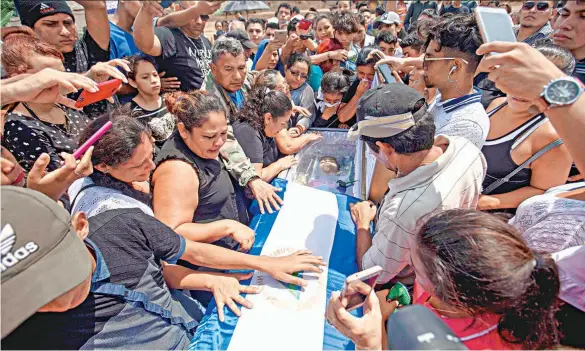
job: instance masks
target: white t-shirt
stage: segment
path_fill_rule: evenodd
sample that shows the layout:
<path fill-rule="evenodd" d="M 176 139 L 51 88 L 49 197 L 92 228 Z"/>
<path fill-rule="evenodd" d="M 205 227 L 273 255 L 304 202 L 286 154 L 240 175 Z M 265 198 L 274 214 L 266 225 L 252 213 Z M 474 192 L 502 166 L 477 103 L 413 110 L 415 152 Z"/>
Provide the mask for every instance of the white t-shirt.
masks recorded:
<path fill-rule="evenodd" d="M 385 283 L 395 278 L 405 284 L 413 284 L 414 272 L 410 264 L 410 241 L 414 236 L 419 220 L 431 213 L 449 209 L 476 209 L 486 171 L 486 162 L 480 150 L 465 138 L 447 137 L 449 144 L 444 154 L 431 164 L 422 166 L 406 176 L 390 180 L 388 192 L 385 196 L 379 212 L 375 234 L 372 241 L 372 246 L 365 254 L 362 260 L 363 270 L 377 265 L 383 267 L 384 271 L 378 279 L 378 283 Z M 444 142 L 445 137 L 438 137 L 435 144 Z"/>
<path fill-rule="evenodd" d="M 572 247 L 585 244 L 585 201 L 556 197 L 557 194 L 579 188 L 585 187 L 585 182 L 565 185 L 549 189 L 545 194 L 532 197 L 524 201 L 517 209 L 515 216 L 508 222 L 521 232 L 524 240 L 530 248 L 538 252 L 554 253 Z"/>
<path fill-rule="evenodd" d="M 439 91 L 434 101 L 429 108 L 430 113 L 434 116 L 436 129 L 436 135 L 456 136 L 463 137 L 471 141 L 477 148 L 481 149 L 487 138 L 490 126 L 489 118 L 481 102 L 481 92 L 476 88 L 474 93 L 457 98 L 441 101 L 442 98 Z"/>

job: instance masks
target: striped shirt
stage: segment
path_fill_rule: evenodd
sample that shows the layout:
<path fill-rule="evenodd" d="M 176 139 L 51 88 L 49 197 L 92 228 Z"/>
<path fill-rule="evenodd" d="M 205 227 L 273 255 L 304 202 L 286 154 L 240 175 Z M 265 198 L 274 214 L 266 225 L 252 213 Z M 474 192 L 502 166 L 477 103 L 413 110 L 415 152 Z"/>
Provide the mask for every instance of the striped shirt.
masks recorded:
<path fill-rule="evenodd" d="M 478 149 L 482 148 L 488 134 L 490 126 L 489 118 L 481 102 L 482 93 L 478 88 L 474 88 L 474 93 L 445 101 L 441 101 L 441 95 L 439 91 L 434 101 L 429 108 L 431 114 L 435 117 L 436 135 L 441 135 L 463 137 L 472 142 Z"/>
<path fill-rule="evenodd" d="M 443 210 L 460 208 L 467 209 L 476 208 L 486 170 L 486 163 L 480 150 L 469 141 L 463 138 L 453 137 L 437 137 L 434 145 L 449 143 L 446 151 L 434 163 L 421 166 L 404 177 L 392 179 L 388 184 L 390 189 L 383 199 L 377 219 L 376 232 L 372 241 L 372 245 L 362 258 L 362 268 L 366 269 L 378 265 L 384 269 L 377 282 L 382 284 L 394 279 L 410 285 L 414 282 L 414 272 L 410 264 L 410 243 L 415 233 L 419 220 L 432 213 Z"/>
<path fill-rule="evenodd" d="M 584 83 L 585 83 L 585 59 L 583 59 L 581 60 L 576 62 L 576 67 L 573 76 L 577 77 L 579 79 Z"/>
<path fill-rule="evenodd" d="M 542 39 L 550 37 L 548 36 L 554 31 L 548 22 L 545 25 L 540 28 L 537 32 L 530 36 L 524 39 L 523 42 L 528 44 L 532 46 L 539 40 Z M 517 38 L 519 32 L 520 26 L 521 25 L 518 25 L 513 28 Z"/>

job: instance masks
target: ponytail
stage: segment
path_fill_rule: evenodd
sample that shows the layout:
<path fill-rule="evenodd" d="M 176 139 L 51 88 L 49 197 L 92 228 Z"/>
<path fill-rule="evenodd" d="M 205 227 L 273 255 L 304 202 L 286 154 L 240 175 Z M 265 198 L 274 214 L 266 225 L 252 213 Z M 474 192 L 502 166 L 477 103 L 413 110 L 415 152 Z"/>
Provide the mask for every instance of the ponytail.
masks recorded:
<path fill-rule="evenodd" d="M 548 348 L 558 343 L 560 339 L 558 335 L 556 320 L 554 315 L 556 311 L 556 300 L 560 287 L 559 276 L 555 261 L 548 255 L 541 255 L 535 252 L 534 259 L 526 263 L 533 268 L 527 282 L 520 284 L 526 287 L 525 292 L 509 305 L 504 311 L 499 323 L 498 330 L 503 339 L 510 343 L 521 344 L 524 349 L 539 349 Z"/>

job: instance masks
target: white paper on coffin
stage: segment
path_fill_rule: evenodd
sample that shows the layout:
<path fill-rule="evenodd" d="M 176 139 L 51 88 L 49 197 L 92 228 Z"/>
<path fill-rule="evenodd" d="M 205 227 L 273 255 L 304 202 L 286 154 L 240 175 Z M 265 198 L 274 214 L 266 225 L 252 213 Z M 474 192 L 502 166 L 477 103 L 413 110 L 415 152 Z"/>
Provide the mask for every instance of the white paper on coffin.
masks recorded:
<path fill-rule="evenodd" d="M 326 303 L 327 267 L 323 267 L 323 273 L 319 274 L 313 273 L 302 275 L 309 284 L 301 291 L 289 288 L 263 272 L 255 272 L 251 284 L 263 286 L 263 291 L 259 294 L 246 296 L 254 305 L 252 310 L 243 309 L 230 342 L 228 351 L 245 350 L 322 350 L 323 344 L 324 318 Z M 322 256 L 325 262 L 328 262 L 333 244 L 339 211 L 336 196 L 331 193 L 307 187 L 289 182 L 282 207 L 260 255 L 281 256 L 290 254 L 298 250 L 307 249 L 317 256 Z"/>

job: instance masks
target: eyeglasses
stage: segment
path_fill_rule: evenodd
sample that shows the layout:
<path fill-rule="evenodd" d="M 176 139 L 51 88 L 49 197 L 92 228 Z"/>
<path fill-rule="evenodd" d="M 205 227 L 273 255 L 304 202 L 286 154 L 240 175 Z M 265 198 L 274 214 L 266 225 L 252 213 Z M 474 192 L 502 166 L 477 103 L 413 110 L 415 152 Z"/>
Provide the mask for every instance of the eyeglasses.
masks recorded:
<path fill-rule="evenodd" d="M 469 64 L 470 63 L 466 60 L 461 58 L 447 57 L 428 58 L 426 54 L 423 57 L 423 67 L 426 67 L 426 63 L 429 61 L 442 61 L 459 59 L 465 63 L 465 64 Z"/>
<path fill-rule="evenodd" d="M 524 3 L 522 7 L 523 10 L 530 10 L 536 6 L 537 10 L 540 11 L 544 11 L 548 10 L 549 6 L 549 3 L 547 2 L 540 2 L 536 3 L 532 1 L 528 1 Z"/>
<path fill-rule="evenodd" d="M 306 74 L 302 74 L 301 72 L 292 70 L 293 69 L 289 69 L 290 74 L 296 77 L 300 77 L 302 79 L 307 79 L 308 77 L 308 75 Z"/>

